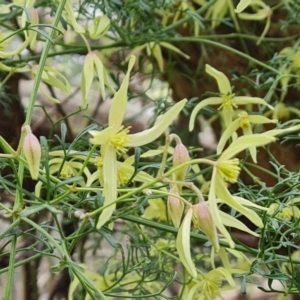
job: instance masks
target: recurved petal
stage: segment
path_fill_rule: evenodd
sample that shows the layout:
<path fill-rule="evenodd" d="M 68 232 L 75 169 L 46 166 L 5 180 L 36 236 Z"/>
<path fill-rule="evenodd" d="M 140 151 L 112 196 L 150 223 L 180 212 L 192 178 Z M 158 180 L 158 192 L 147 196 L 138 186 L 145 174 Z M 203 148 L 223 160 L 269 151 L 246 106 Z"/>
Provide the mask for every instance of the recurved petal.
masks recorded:
<path fill-rule="evenodd" d="M 238 105 L 245 105 L 250 103 L 254 104 L 258 104 L 267 106 L 269 109 L 274 110 L 274 107 L 268 104 L 264 99 L 257 97 L 239 96 L 235 97 L 234 96 L 235 103 Z"/>
<path fill-rule="evenodd" d="M 225 95 L 230 94 L 232 93 L 231 86 L 231 85 L 226 75 L 223 73 L 214 68 L 207 64 L 205 69 L 206 73 L 207 73 L 215 78 L 217 82 L 219 89 L 220 93 Z"/>
<path fill-rule="evenodd" d="M 234 217 L 222 211 L 220 211 L 221 218 L 224 225 L 228 227 L 232 227 L 248 233 L 255 236 L 259 236 L 259 234 L 251 230 L 243 223 Z"/>
<path fill-rule="evenodd" d="M 238 138 L 232 143 L 229 146 L 221 155 L 219 159 L 220 160 L 226 160 L 230 159 L 240 152 L 251 146 L 262 146 L 275 141 L 275 138 L 265 133 L 263 134 L 255 134 L 244 136 L 242 136 Z"/>
<path fill-rule="evenodd" d="M 279 121 L 277 120 L 273 120 L 268 118 L 264 116 L 258 115 L 248 115 L 249 121 L 254 124 L 261 124 L 272 123 L 276 123 Z"/>
<path fill-rule="evenodd" d="M 115 130 L 120 128 L 122 124 L 126 109 L 127 103 L 127 95 L 130 77 L 130 72 L 132 69 L 134 65 L 135 61 L 135 56 L 132 55 L 130 58 L 126 75 L 119 89 L 115 94 L 113 99 L 109 114 L 109 126 L 112 126 Z"/>
<path fill-rule="evenodd" d="M 192 112 L 190 119 L 189 126 L 189 131 L 191 131 L 194 129 L 194 125 L 196 117 L 199 111 L 206 106 L 213 105 L 218 105 L 222 103 L 222 98 L 220 97 L 212 97 L 205 99 L 200 102 L 200 103 L 196 105 Z"/>
<path fill-rule="evenodd" d="M 169 126 L 176 118 L 180 112 L 183 108 L 187 101 L 187 99 L 184 99 L 177 103 L 170 109 L 164 114 L 159 119 L 152 128 L 148 129 L 136 134 L 128 135 L 129 139 L 128 147 L 135 147 L 144 145 L 149 143 L 157 139 Z"/>
<path fill-rule="evenodd" d="M 246 217 L 254 224 L 260 228 L 262 228 L 263 225 L 262 221 L 258 215 L 252 210 L 245 207 L 235 200 L 231 194 L 229 192 L 222 177 L 217 170 L 216 179 L 216 193 L 217 195 L 222 201 L 224 203 L 238 211 Z"/>

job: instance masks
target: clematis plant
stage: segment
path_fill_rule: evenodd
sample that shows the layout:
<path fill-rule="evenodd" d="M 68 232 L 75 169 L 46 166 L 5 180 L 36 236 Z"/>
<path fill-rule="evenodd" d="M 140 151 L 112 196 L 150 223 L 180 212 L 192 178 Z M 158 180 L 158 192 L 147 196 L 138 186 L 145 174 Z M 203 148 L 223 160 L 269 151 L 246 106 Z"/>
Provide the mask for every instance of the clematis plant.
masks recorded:
<path fill-rule="evenodd" d="M 238 107 L 238 105 L 245 105 L 250 103 L 254 104 L 258 104 L 267 106 L 273 110 L 273 107 L 267 103 L 264 99 L 256 97 L 242 96 L 236 96 L 232 92 L 231 86 L 229 81 L 225 74 L 206 64 L 205 71 L 216 79 L 220 93 L 220 97 L 211 97 L 203 100 L 198 104 L 196 106 L 192 112 L 189 124 L 189 129 L 191 132 L 194 128 L 194 125 L 196 117 L 199 111 L 203 108 L 210 105 L 221 105 L 217 110 L 222 110 L 221 114 L 223 118 L 225 126 L 226 128 L 232 121 L 234 113 L 234 109 Z"/>
<path fill-rule="evenodd" d="M 130 72 L 134 65 L 135 61 L 135 56 L 131 56 L 128 66 L 128 70 L 119 90 L 115 93 L 109 113 L 108 126 L 107 128 L 101 131 L 97 131 L 93 130 L 89 132 L 92 137 L 90 141 L 92 144 L 101 146 L 101 155 L 103 158 L 103 186 L 104 206 L 105 206 L 97 224 L 97 228 L 102 227 L 111 217 L 116 207 L 115 201 L 117 197 L 117 185 L 118 181 L 117 174 L 117 156 L 125 154 L 130 147 L 138 147 L 149 143 L 157 139 L 168 127 L 178 115 L 183 108 L 187 100 L 185 99 L 175 104 L 171 109 L 161 116 L 152 128 L 143 131 L 135 134 L 129 134 L 131 128 L 125 128 L 122 124 L 124 117 L 127 104 L 127 92 L 129 84 Z"/>

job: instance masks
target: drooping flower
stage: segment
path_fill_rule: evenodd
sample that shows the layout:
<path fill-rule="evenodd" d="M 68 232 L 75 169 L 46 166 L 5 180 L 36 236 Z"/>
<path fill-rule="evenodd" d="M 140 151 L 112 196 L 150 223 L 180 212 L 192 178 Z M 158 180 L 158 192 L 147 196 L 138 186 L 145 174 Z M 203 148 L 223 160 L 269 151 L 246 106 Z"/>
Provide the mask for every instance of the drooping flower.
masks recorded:
<path fill-rule="evenodd" d="M 260 43 L 267 33 L 270 27 L 271 23 L 272 10 L 270 6 L 267 5 L 264 1 L 260 0 L 247 0 L 245 1 L 241 1 L 238 6 L 236 12 L 238 12 L 238 17 L 241 19 L 258 21 L 266 19 L 266 24 L 262 34 L 261 35 L 256 44 L 259 45 Z M 241 3 L 242 2 L 243 2 L 248 6 L 249 4 L 255 12 L 253 13 L 246 13 L 240 12 L 247 7 Z M 248 2 L 247 5 L 245 2 Z"/>
<path fill-rule="evenodd" d="M 103 186 L 104 206 L 107 206 L 102 213 L 97 224 L 97 228 L 99 228 L 105 224 L 111 218 L 116 206 L 115 200 L 117 199 L 117 155 L 121 155 L 127 152 L 130 147 L 138 147 L 150 143 L 159 137 L 168 127 L 178 115 L 184 106 L 187 100 L 185 99 L 177 103 L 169 110 L 159 118 L 152 128 L 143 131 L 135 134 L 129 134 L 131 128 L 126 128 L 122 125 L 127 104 L 127 92 L 130 76 L 130 72 L 133 67 L 136 58 L 133 56 L 129 59 L 128 70 L 119 90 L 115 93 L 109 113 L 108 127 L 101 131 L 88 131 L 93 136 L 90 140 L 91 143 L 97 145 L 101 145 L 101 155 L 103 158 Z"/>
<path fill-rule="evenodd" d="M 224 290 L 228 290 L 228 287 L 221 288 L 224 278 L 232 289 L 236 286 L 231 274 L 230 271 L 222 267 L 217 268 L 212 270 L 203 276 L 203 279 L 198 281 L 189 291 L 187 299 L 192 299 L 205 300 L 214 299 L 215 296 L 221 296 L 221 292 Z"/>
<path fill-rule="evenodd" d="M 238 153 L 251 146 L 261 146 L 276 141 L 274 137 L 264 134 L 254 134 L 252 135 L 239 137 L 225 150 L 223 152 L 219 158 L 214 164 L 208 201 L 214 221 L 218 229 L 226 239 L 231 247 L 234 247 L 234 243 L 229 233 L 222 222 L 221 214 L 218 208 L 217 203 L 218 201 L 224 203 L 230 207 L 231 207 L 245 216 L 260 229 L 263 225 L 262 221 L 255 211 L 247 207 L 245 204 L 248 200 L 241 198 L 237 198 L 231 195 L 227 187 L 226 182 L 235 183 L 237 180 L 240 172 L 239 161 L 237 158 L 232 158 Z M 258 205 L 256 208 L 262 210 L 269 210 Z"/>
<path fill-rule="evenodd" d="M 232 121 L 234 113 L 234 109 L 240 105 L 253 104 L 267 105 L 270 109 L 274 109 L 266 101 L 261 98 L 256 97 L 242 96 L 236 96 L 232 92 L 231 86 L 229 81 L 225 74 L 206 64 L 206 72 L 215 78 L 219 87 L 220 95 L 219 97 L 211 97 L 203 100 L 198 104 L 196 106 L 192 112 L 189 125 L 189 130 L 191 131 L 193 130 L 196 117 L 199 111 L 206 106 L 211 105 L 220 105 L 218 109 L 222 111 L 222 117 L 224 121 L 225 127 L 229 126 Z"/>

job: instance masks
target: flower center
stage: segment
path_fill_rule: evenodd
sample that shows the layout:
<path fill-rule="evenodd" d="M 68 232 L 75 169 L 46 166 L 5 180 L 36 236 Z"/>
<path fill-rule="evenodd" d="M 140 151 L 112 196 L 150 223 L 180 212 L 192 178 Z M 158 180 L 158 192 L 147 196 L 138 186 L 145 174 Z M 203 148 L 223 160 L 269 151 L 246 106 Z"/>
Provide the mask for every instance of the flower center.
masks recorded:
<path fill-rule="evenodd" d="M 207 297 L 210 296 L 210 297 L 215 295 L 219 293 L 219 290 L 222 283 L 222 279 L 221 276 L 213 276 L 215 277 L 209 276 L 211 278 L 205 278 L 200 285 L 200 289 L 202 290 L 203 294 L 207 296 Z"/>
<path fill-rule="evenodd" d="M 99 157 L 96 162 L 95 165 L 96 165 L 98 170 L 103 168 L 103 157 Z"/>
<path fill-rule="evenodd" d="M 291 219 L 293 216 L 293 212 L 291 208 L 290 207 L 286 207 L 282 209 L 282 211 L 277 214 L 277 217 L 281 219 Z"/>
<path fill-rule="evenodd" d="M 120 131 L 116 134 L 111 136 L 109 140 L 109 144 L 116 149 L 117 153 L 119 154 L 123 154 L 127 152 L 127 150 L 126 148 L 129 141 L 128 133 L 130 128 L 131 127 L 128 127 L 124 129 L 124 126 L 121 126 Z"/>
<path fill-rule="evenodd" d="M 218 110 L 222 109 L 224 110 L 228 110 L 232 111 L 234 109 L 232 108 L 237 108 L 237 105 L 234 99 L 235 94 L 224 94 L 222 95 L 221 96 L 222 100 L 222 104 L 221 105 L 218 109 Z"/>
<path fill-rule="evenodd" d="M 216 166 L 218 170 L 222 173 L 223 178 L 227 181 L 231 183 L 235 183 L 237 180 L 241 170 L 239 166 L 239 159 L 235 158 L 235 159 L 221 161 L 217 161 Z"/>
<path fill-rule="evenodd" d="M 125 186 L 130 178 L 129 177 L 127 173 L 122 170 L 118 170 L 117 174 L 118 178 L 118 186 Z"/>
<path fill-rule="evenodd" d="M 243 111 L 238 115 L 240 119 L 240 127 L 243 128 L 248 128 L 250 126 L 250 122 L 247 112 Z"/>

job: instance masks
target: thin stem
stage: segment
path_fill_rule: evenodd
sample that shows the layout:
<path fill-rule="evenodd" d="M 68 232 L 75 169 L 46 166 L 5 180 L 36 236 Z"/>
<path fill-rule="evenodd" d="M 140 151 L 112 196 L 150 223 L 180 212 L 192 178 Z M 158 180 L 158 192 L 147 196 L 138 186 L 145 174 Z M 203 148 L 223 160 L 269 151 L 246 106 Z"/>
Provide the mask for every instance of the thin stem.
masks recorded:
<path fill-rule="evenodd" d="M 17 237 L 15 234 L 12 238 L 11 243 L 10 255 L 9 260 L 9 266 L 7 275 L 7 279 L 5 293 L 4 299 L 11 299 L 11 295 L 12 291 L 14 270 L 15 266 L 14 267 L 15 262 L 16 248 L 17 241 Z"/>
<path fill-rule="evenodd" d="M 41 81 L 42 75 L 46 62 L 51 45 L 52 45 L 50 39 L 47 39 L 45 43 L 44 49 L 41 56 L 33 87 L 29 101 L 29 104 L 27 108 L 25 124 L 30 125 L 31 123 L 32 116 L 38 90 Z M 52 26 L 57 27 L 59 23 L 65 4 L 66 0 L 61 0 L 59 3 L 55 17 Z M 50 38 L 53 38 L 56 31 L 53 27 L 49 34 Z"/>
<path fill-rule="evenodd" d="M 176 37 L 174 38 L 170 38 L 166 39 L 166 42 L 193 42 L 207 44 L 226 50 L 226 51 L 234 53 L 266 69 L 269 70 L 278 75 L 281 75 L 281 72 L 274 68 L 250 56 L 242 52 L 231 47 L 218 42 L 212 41 L 207 39 L 196 37 Z"/>

